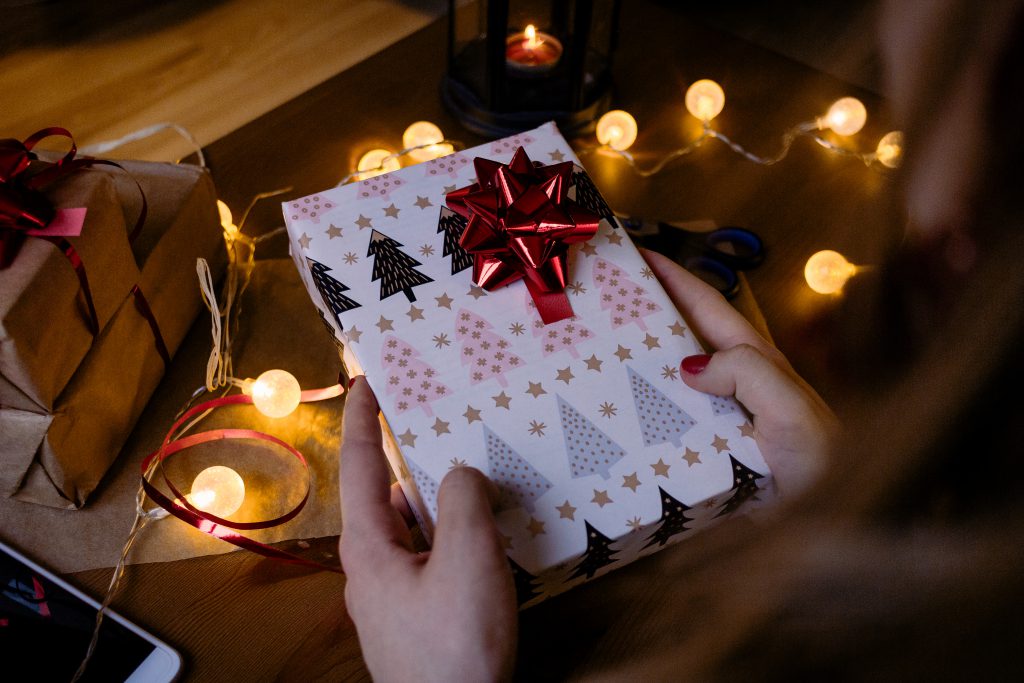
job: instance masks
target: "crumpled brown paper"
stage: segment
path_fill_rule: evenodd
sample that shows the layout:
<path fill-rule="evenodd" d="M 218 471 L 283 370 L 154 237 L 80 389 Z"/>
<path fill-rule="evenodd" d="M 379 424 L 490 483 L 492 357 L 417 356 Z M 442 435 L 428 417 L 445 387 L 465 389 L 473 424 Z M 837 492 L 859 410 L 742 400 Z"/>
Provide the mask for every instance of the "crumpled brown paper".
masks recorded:
<path fill-rule="evenodd" d="M 57 510 L 0 497 L 1 537 L 61 573 L 115 565 L 133 521 L 141 458 L 158 447 L 175 415 L 194 390 L 203 384 L 210 345 L 210 324 L 205 312 L 196 322 L 109 474 L 86 507 L 79 511 Z M 290 259 L 258 260 L 251 283 L 242 300 L 240 325 L 233 356 L 236 377 L 254 377 L 267 368 L 283 368 L 295 375 L 304 389 L 336 384 L 341 364 L 338 352 L 323 327 Z M 198 430 L 228 426 L 263 430 L 299 448 L 310 464 L 312 491 L 306 506 L 296 518 L 279 527 L 248 533 L 263 543 L 340 534 L 337 469 L 343 399 L 300 405 L 295 414 L 278 420 L 263 417 L 249 405 L 220 409 L 199 425 Z M 184 451 L 168 460 L 167 472 L 185 493 L 195 473 L 212 464 L 224 464 L 238 470 L 247 484 L 247 499 L 235 519 L 249 519 L 281 514 L 299 499 L 305 476 L 291 455 L 262 443 L 230 441 Z M 128 561 L 134 563 L 174 560 L 235 550 L 233 546 L 196 530 L 171 517 L 148 523 L 136 541 Z"/>

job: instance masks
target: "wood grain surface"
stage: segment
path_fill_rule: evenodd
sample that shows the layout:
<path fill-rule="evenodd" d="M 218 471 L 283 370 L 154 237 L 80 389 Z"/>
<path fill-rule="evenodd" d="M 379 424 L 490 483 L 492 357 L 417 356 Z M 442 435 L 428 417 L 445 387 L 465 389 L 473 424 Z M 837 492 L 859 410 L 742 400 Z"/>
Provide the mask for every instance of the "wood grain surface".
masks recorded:
<path fill-rule="evenodd" d="M 773 167 L 758 167 L 711 143 L 656 177 L 641 180 L 616 158 L 593 154 L 583 160 L 615 209 L 631 214 L 672 219 L 706 218 L 745 226 L 762 234 L 769 252 L 765 263 L 749 275 L 749 285 L 776 340 L 801 372 L 828 396 L 840 395 L 842 386 L 822 360 L 832 342 L 814 323 L 840 301 L 812 294 L 802 282 L 805 258 L 820 248 L 836 248 L 858 263 L 877 263 L 895 240 L 901 220 L 894 177 L 849 158 L 835 157 L 807 140 L 797 142 L 788 160 Z M 225 556 L 130 568 L 127 588 L 114 604 L 182 649 L 188 662 L 188 680 L 367 680 L 352 625 L 344 613 L 342 577 L 283 567 L 240 552 Z M 852 142 L 869 150 L 887 128 L 884 104 L 876 97 L 764 49 L 702 26 L 667 3 L 628 2 L 615 69 L 616 105 L 634 113 L 642 130 L 633 151 L 644 164 L 695 136 L 697 125 L 684 114 L 683 94 L 688 83 L 705 76 L 721 82 L 727 94 L 727 108 L 714 124 L 757 153 L 773 153 L 784 128 L 822 113 L 833 99 L 850 94 L 863 98 L 871 113 L 869 127 Z M 437 85 L 444 67 L 444 24 L 438 21 L 209 145 L 207 151 L 220 195 L 238 210 L 258 192 L 293 184 L 295 197 L 332 186 L 350 170 L 359 154 L 378 143 L 395 148 L 404 126 L 426 117 L 470 145 L 480 140 L 463 133 L 438 102 Z M 713 532 L 655 555 L 524 612 L 518 674 L 523 680 L 557 680 L 603 670 L 623 660 L 640 658 L 656 639 L 644 623 L 645 606 L 658 599 L 658 585 L 683 578 L 687 560 L 713 552 Z M 280 225 L 280 212 L 272 202 L 254 211 L 249 228 L 258 232 Z M 110 576 L 108 570 L 77 574 L 74 579 L 99 594 Z M 577 140 L 577 150 L 593 142 Z"/>

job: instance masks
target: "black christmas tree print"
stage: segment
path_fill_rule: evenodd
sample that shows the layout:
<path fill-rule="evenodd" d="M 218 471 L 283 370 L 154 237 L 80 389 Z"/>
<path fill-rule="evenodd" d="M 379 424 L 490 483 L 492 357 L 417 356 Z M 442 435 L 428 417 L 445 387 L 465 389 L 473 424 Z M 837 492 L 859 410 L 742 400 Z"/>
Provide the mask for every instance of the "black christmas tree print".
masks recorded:
<path fill-rule="evenodd" d="M 325 328 L 328 332 L 333 343 L 340 351 L 344 351 L 344 345 L 337 339 L 335 330 L 331 323 L 329 322 L 324 313 L 319 307 L 315 308 Z"/>
<path fill-rule="evenodd" d="M 485 443 L 490 477 L 499 489 L 500 495 L 498 507 L 500 511 L 523 507 L 532 512 L 538 498 L 552 488 L 551 482 L 535 469 L 527 460 L 523 458 L 486 426 L 484 426 Z"/>
<path fill-rule="evenodd" d="M 577 478 L 599 473 L 606 480 L 611 476 L 610 471 L 611 467 L 627 454 L 626 452 L 595 425 L 561 397 L 557 396 L 559 412 L 567 456 L 569 460 L 572 477 Z"/>
<path fill-rule="evenodd" d="M 627 366 L 631 389 L 643 436 L 645 445 L 649 446 L 670 442 L 677 447 L 681 446 L 684 434 L 696 424 L 695 420 L 688 414 L 629 366 Z"/>
<path fill-rule="evenodd" d="M 443 243 L 443 256 L 451 256 L 451 274 L 454 275 L 472 266 L 474 261 L 473 255 L 461 247 L 459 240 L 469 220 L 445 207 L 441 208 L 437 232 L 444 234 Z"/>
<path fill-rule="evenodd" d="M 613 540 L 607 537 L 591 525 L 588 521 L 584 520 L 587 534 L 587 548 L 581 559 L 580 563 L 574 567 L 574 571 L 566 580 L 572 580 L 585 575 L 587 579 L 591 579 L 599 569 L 618 561 L 614 558 L 615 552 L 611 548 Z"/>
<path fill-rule="evenodd" d="M 572 183 L 575 187 L 575 201 L 583 207 L 597 214 L 603 219 L 608 220 L 614 230 L 617 226 L 614 217 L 614 213 L 606 202 L 589 176 L 581 166 L 574 166 L 572 177 Z"/>
<path fill-rule="evenodd" d="M 508 560 L 512 573 L 516 592 L 517 604 L 521 606 L 526 603 L 542 594 L 536 587 L 537 577 L 531 574 L 509 557 Z"/>
<path fill-rule="evenodd" d="M 730 460 L 733 478 L 732 493 L 715 517 L 720 517 L 732 513 L 749 499 L 755 496 L 759 488 L 756 481 L 764 477 L 740 462 L 730 454 Z"/>
<path fill-rule="evenodd" d="M 423 264 L 398 249 L 402 244 L 372 228 L 367 256 L 374 256 L 372 275 L 372 281 L 381 280 L 380 301 L 402 291 L 411 303 L 417 300 L 412 288 L 434 281 L 414 268 Z"/>
<path fill-rule="evenodd" d="M 344 329 L 339 317 L 340 313 L 359 307 L 361 305 L 343 294 L 350 288 L 326 273 L 333 270 L 311 258 L 307 257 L 307 259 L 314 282 L 324 301 L 330 308 L 340 329 Z"/>
<path fill-rule="evenodd" d="M 691 508 L 679 501 L 666 492 L 663 488 L 659 487 L 662 509 L 659 528 L 647 539 L 648 543 L 642 547 L 647 548 L 655 545 L 664 546 L 671 537 L 690 529 L 685 524 L 693 520 L 685 515 Z"/>

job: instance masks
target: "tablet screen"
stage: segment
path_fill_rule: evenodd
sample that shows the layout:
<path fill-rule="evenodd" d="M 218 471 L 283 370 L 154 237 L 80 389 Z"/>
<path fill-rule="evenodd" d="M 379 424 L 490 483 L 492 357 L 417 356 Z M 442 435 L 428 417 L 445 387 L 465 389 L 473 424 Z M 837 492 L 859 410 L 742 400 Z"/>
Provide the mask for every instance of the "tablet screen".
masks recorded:
<path fill-rule="evenodd" d="M 0 658 L 6 671 L 21 671 L 27 680 L 47 681 L 52 680 L 70 681 L 84 657 L 95 626 L 96 609 L 7 553 L 0 546 Z M 81 681 L 125 681 L 153 651 L 155 646 L 113 619 L 105 618 L 96 649 Z"/>

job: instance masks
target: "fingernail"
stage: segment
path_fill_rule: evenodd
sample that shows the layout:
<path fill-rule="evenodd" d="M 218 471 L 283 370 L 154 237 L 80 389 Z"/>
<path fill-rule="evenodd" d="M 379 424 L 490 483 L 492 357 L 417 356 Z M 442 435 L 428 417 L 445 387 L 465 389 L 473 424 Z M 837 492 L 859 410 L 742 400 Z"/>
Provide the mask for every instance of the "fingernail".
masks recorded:
<path fill-rule="evenodd" d="M 351 378 L 348 383 L 348 388 L 351 389 L 359 377 L 358 375 Z"/>
<path fill-rule="evenodd" d="M 682 371 L 690 375 L 698 375 L 704 371 L 711 359 L 711 355 L 705 354 L 699 354 L 697 355 L 689 356 L 683 359 L 680 367 Z"/>

